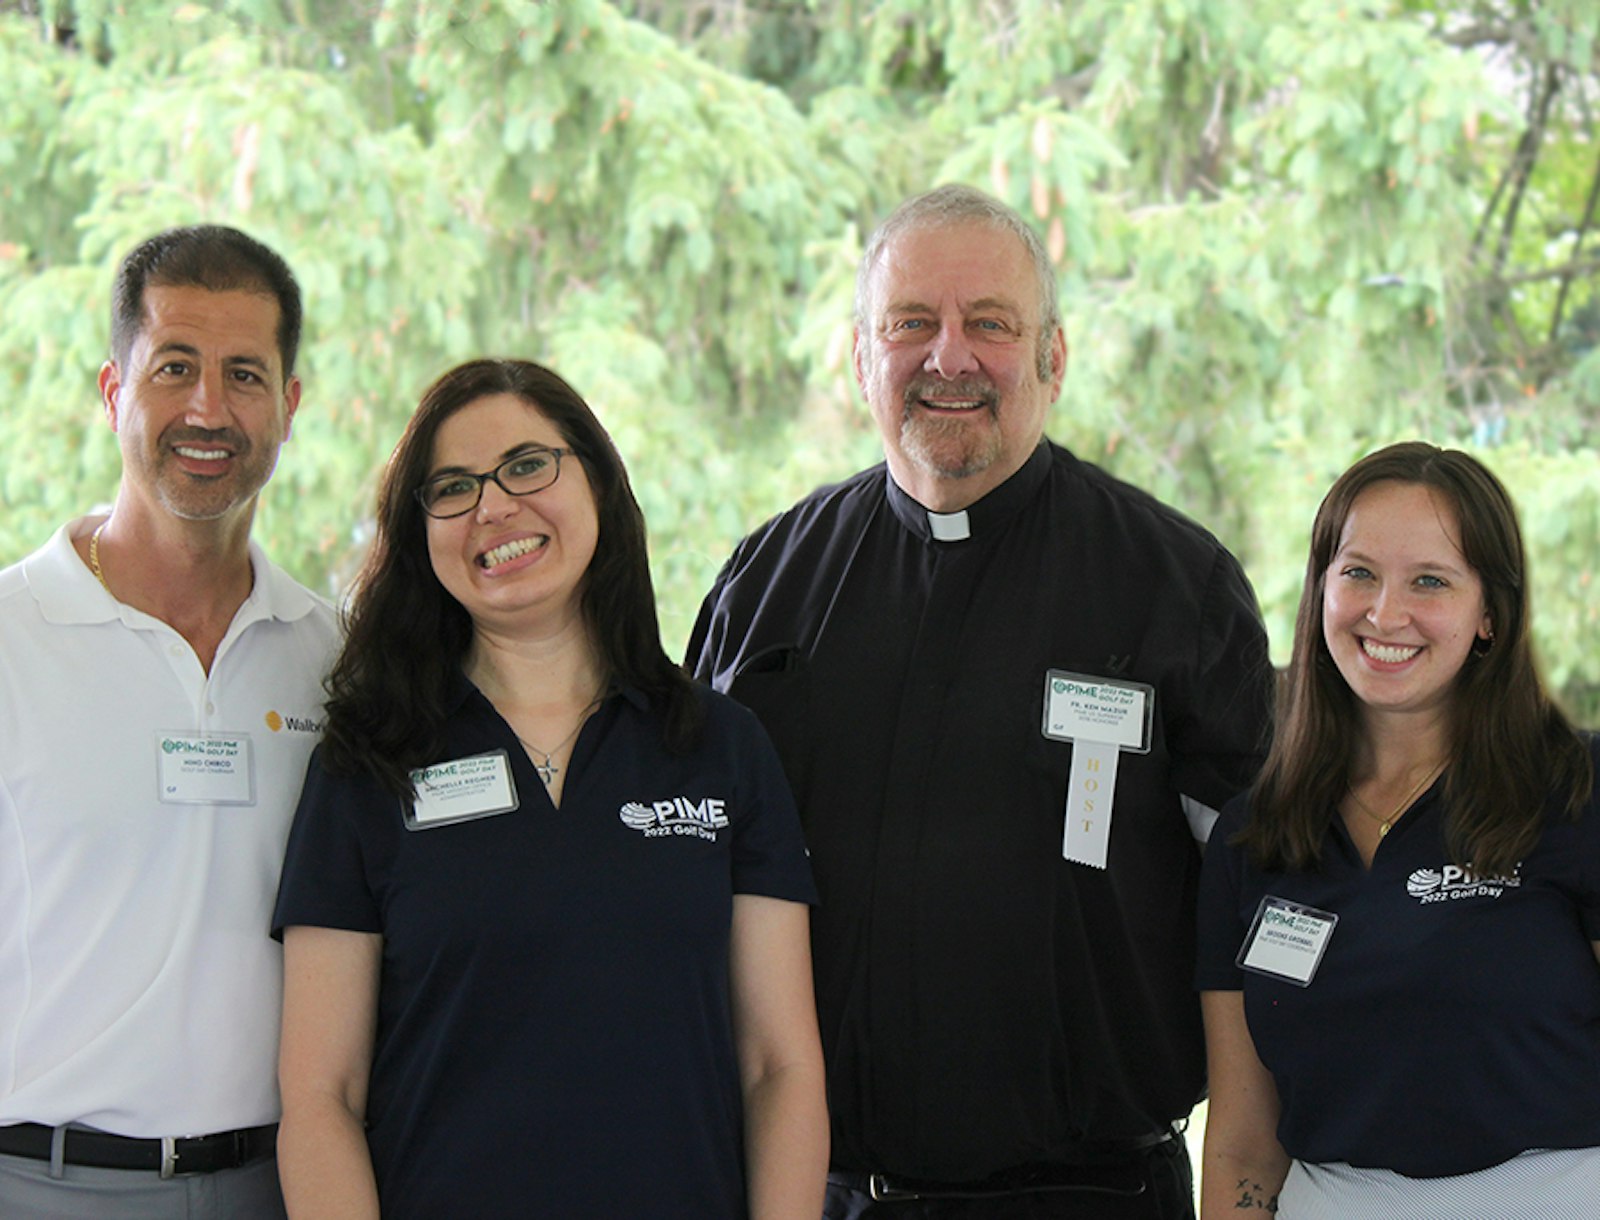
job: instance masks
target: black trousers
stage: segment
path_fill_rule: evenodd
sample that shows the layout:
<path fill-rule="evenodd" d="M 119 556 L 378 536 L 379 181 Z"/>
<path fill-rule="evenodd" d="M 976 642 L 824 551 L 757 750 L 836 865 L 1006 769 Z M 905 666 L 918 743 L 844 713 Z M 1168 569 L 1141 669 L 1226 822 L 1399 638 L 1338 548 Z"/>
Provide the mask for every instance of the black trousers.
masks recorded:
<path fill-rule="evenodd" d="M 875 1201 L 867 1191 L 829 1181 L 822 1220 L 1021 1220 L 1194 1220 L 1193 1177 L 1186 1147 L 1178 1138 L 1141 1153 L 1133 1154 L 1111 1174 L 1096 1174 L 1094 1184 L 1076 1188 L 1065 1184 L 975 1198 L 924 1197 Z"/>

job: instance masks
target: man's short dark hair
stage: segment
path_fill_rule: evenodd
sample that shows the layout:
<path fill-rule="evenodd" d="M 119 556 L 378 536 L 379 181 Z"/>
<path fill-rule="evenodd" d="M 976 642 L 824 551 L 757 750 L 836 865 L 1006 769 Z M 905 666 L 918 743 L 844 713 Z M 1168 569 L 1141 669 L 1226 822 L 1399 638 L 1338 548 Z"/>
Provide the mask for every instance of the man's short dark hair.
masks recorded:
<path fill-rule="evenodd" d="M 168 229 L 145 240 L 126 255 L 119 268 L 114 284 L 111 319 L 111 354 L 119 366 L 125 363 L 135 337 L 145 324 L 145 291 L 148 286 L 199 287 L 213 292 L 242 291 L 274 296 L 279 306 L 277 338 L 284 379 L 293 374 L 301 332 L 302 308 L 299 285 L 287 263 L 266 245 L 231 227 L 209 224 Z"/>

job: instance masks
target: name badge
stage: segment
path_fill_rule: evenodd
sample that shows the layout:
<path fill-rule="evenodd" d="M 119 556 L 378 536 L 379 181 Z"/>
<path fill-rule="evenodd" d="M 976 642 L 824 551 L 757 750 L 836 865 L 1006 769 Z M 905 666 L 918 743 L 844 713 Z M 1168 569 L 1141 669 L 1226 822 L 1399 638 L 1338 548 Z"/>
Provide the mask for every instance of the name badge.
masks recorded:
<path fill-rule="evenodd" d="M 248 734 L 182 732 L 158 732 L 155 737 L 159 798 L 162 803 L 192 805 L 253 805 L 255 801 L 252 742 Z"/>
<path fill-rule="evenodd" d="M 1044 737 L 1074 743 L 1066 803 L 1062 853 L 1065 860 L 1105 869 L 1120 752 L 1149 753 L 1155 689 L 1147 684 L 1112 680 L 1051 669 L 1046 674 L 1043 725 Z"/>
<path fill-rule="evenodd" d="M 415 796 L 404 804 L 404 823 L 408 829 L 418 830 L 498 815 L 518 809 L 518 802 L 506 751 L 500 750 L 486 754 L 466 757 L 415 770 L 410 773 Z"/>
<path fill-rule="evenodd" d="M 1325 952 L 1339 915 L 1268 895 L 1263 898 L 1236 962 L 1241 969 L 1290 982 L 1302 987 L 1309 985 Z"/>

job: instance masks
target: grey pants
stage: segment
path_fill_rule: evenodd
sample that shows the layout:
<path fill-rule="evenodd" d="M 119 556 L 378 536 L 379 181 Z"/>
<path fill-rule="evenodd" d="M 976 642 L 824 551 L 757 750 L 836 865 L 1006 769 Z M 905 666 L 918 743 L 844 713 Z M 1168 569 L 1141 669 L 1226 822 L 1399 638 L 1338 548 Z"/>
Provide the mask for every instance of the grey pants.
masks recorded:
<path fill-rule="evenodd" d="M 52 1177 L 50 1162 L 0 1154 L 0 1216 L 8 1220 L 286 1220 L 274 1157 L 267 1157 L 240 1168 L 204 1174 L 178 1175 L 164 1181 L 156 1171 L 104 1169 L 72 1165 L 61 1166 L 59 1177 Z"/>

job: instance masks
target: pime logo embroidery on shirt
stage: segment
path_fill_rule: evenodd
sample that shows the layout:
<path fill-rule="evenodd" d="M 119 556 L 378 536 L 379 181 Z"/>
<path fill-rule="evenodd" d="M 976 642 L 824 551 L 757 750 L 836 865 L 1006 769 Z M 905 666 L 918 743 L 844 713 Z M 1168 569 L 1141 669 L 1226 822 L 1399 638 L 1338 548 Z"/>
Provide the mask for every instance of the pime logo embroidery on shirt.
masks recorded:
<path fill-rule="evenodd" d="M 619 809 L 619 816 L 624 824 L 648 837 L 662 837 L 674 835 L 689 835 L 715 842 L 719 830 L 728 826 L 724 799 L 708 798 L 697 802 L 685 797 L 679 796 L 645 803 L 628 801 Z"/>
<path fill-rule="evenodd" d="M 266 726 L 274 733 L 285 731 L 311 733 L 322 733 L 325 721 L 291 715 L 282 715 L 275 710 L 267 710 L 264 719 Z"/>
<path fill-rule="evenodd" d="M 1408 893 L 1423 904 L 1478 897 L 1498 898 L 1507 889 L 1521 886 L 1520 863 L 1510 877 L 1480 877 L 1468 866 L 1449 864 L 1439 869 L 1418 869 L 1411 873 L 1407 880 Z"/>

